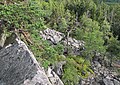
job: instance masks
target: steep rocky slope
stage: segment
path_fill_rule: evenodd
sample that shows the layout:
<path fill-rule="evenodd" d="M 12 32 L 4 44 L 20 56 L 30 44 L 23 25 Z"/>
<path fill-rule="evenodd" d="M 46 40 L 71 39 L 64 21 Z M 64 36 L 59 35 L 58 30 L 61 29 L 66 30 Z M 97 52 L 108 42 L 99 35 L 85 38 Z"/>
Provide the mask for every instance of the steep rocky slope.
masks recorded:
<path fill-rule="evenodd" d="M 60 77 L 62 73 L 61 73 L 63 69 L 63 65 L 67 63 L 62 61 L 58 63 L 54 69 L 50 67 L 47 68 L 49 69 L 45 72 L 43 67 L 37 62 L 33 54 L 28 48 L 24 42 L 22 41 L 17 37 L 14 42 L 10 43 L 6 46 L 1 49 L 0 52 L 0 85 L 64 85 L 60 78 L 58 77 Z M 91 69 L 93 70 L 94 74 L 92 74 L 87 78 L 83 79 L 81 78 L 79 82 L 79 85 L 120 85 L 120 80 L 119 75 L 115 72 L 109 69 L 108 69 L 106 65 L 109 65 L 107 61 L 104 60 L 100 55 L 96 55 L 93 59 L 91 63 Z M 54 30 L 48 29 L 46 29 L 46 30 L 42 32 L 42 31 L 40 32 L 43 39 L 47 40 L 52 44 L 56 45 L 59 42 L 63 42 L 63 43 L 65 46 L 67 42 L 66 39 L 62 39 L 64 38 L 64 34 L 61 33 Z M 69 44 L 67 45 L 72 47 L 72 54 L 74 55 L 78 55 L 80 51 L 76 49 L 84 48 L 84 43 L 83 41 L 79 41 L 72 38 L 68 38 L 68 39 Z M 50 31 L 52 32 L 49 32 Z"/>
<path fill-rule="evenodd" d="M 110 65 L 110 63 L 108 59 L 103 59 L 105 58 L 100 55 L 101 54 L 96 54 L 91 62 L 91 69 L 93 70 L 94 74 L 91 74 L 88 78 L 82 79 L 81 77 L 79 84 L 80 85 L 120 85 L 120 79 L 117 73 L 113 70 L 109 69 L 110 68 L 108 67 L 112 68 L 114 67 L 108 66 Z M 63 43 L 65 47 L 68 42 L 68 46 L 70 46 L 72 50 L 72 54 L 75 55 L 80 55 L 81 51 L 80 49 L 82 48 L 83 51 L 85 43 L 84 41 L 80 41 L 73 38 L 70 38 L 69 36 L 68 41 L 66 39 L 62 39 L 66 36 L 64 34 L 54 30 L 48 28 L 48 29 L 45 30 L 40 32 L 41 37 L 46 40 L 47 40 L 53 45 L 55 45 L 59 43 L 60 42 L 65 42 Z M 59 70 L 58 72 L 60 73 Z M 58 69 L 60 69 L 59 67 Z"/>
<path fill-rule="evenodd" d="M 113 67 L 108 68 L 110 67 L 109 66 L 105 67 L 103 64 L 104 64 L 108 61 L 105 61 L 105 63 L 103 59 L 102 61 L 100 57 L 96 57 L 96 59 L 92 61 L 92 63 L 91 67 L 94 72 L 94 74 L 90 76 L 90 77 L 85 79 L 81 79 L 80 84 L 81 85 L 120 85 L 120 77 L 118 75 L 120 74 L 117 73 L 115 73 L 117 72 L 113 70 Z M 100 62 L 100 60 L 103 62 L 103 63 Z"/>

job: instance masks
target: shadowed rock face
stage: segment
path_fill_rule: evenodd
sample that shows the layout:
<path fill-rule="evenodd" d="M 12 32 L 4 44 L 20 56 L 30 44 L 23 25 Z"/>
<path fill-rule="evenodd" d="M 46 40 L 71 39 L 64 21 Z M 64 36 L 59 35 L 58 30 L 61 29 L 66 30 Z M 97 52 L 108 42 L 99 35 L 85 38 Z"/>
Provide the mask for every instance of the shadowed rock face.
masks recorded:
<path fill-rule="evenodd" d="M 44 71 L 39 65 L 34 56 L 29 50 L 27 47 L 22 41 L 18 40 L 17 39 L 17 43 L 12 45 L 10 45 L 0 50 L 0 85 L 51 85 Z"/>

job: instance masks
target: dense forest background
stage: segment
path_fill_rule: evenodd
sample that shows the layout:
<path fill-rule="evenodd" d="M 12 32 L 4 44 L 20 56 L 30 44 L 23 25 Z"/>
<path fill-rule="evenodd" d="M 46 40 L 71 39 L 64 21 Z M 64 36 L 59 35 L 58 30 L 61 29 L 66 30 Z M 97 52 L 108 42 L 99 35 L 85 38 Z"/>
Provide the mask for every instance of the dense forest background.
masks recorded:
<path fill-rule="evenodd" d="M 102 0 L 105 2 L 120 2 L 120 0 Z"/>
<path fill-rule="evenodd" d="M 31 40 L 34 44 L 29 44 L 31 43 L 27 42 L 22 36 L 21 39 L 26 42 L 36 57 L 39 62 L 41 62 L 45 69 L 51 64 L 55 64 L 60 61 L 64 60 L 68 63 L 64 66 L 64 72 L 62 77 L 61 78 L 65 84 L 66 85 L 75 85 L 79 82 L 79 77 L 85 78 L 89 76 L 89 72 L 93 74 L 93 72 L 90 67 L 91 62 L 90 62 L 94 56 L 98 53 L 100 53 L 102 57 L 106 57 L 111 60 L 115 61 L 120 59 L 120 0 L 5 0 L 1 0 L 0 3 L 0 32 L 9 36 L 13 30 L 18 29 L 26 30 L 30 34 Z M 76 56 L 69 53 L 71 52 L 69 52 L 65 59 L 63 56 L 63 51 L 64 47 L 61 43 L 56 45 L 56 47 L 52 46 L 46 41 L 42 40 L 40 36 L 39 35 L 39 31 L 46 29 L 47 28 L 49 28 L 65 33 L 66 36 L 69 31 L 70 35 L 69 36 L 74 38 L 78 40 L 84 40 L 85 42 L 85 48 L 80 56 Z M 84 70 L 84 75 L 82 74 L 83 72 Z"/>

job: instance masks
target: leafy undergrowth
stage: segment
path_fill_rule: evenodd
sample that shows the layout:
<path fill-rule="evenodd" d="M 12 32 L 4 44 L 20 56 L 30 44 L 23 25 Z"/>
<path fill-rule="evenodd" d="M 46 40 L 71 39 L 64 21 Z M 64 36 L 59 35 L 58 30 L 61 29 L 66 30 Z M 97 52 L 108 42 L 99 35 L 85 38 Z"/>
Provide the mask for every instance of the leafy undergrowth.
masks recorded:
<path fill-rule="evenodd" d="M 65 85 L 69 84 L 70 85 L 76 85 L 80 79 L 81 78 L 86 78 L 90 75 L 95 73 L 90 69 L 90 62 L 88 61 L 84 61 L 86 60 L 82 57 L 78 56 L 68 56 L 70 57 L 66 58 L 67 63 L 64 67 L 64 74 L 62 78 L 64 83 L 65 83 Z"/>

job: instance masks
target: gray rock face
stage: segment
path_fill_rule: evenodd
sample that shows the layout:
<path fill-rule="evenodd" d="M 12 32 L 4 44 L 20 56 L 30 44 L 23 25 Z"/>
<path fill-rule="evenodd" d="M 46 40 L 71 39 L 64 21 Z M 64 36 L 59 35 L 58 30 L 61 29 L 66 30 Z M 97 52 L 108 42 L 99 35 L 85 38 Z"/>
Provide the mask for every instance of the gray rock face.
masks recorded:
<path fill-rule="evenodd" d="M 0 85 L 51 85 L 47 76 L 42 68 L 43 67 L 40 67 L 34 56 L 27 47 L 24 42 L 20 41 L 21 40 L 17 40 L 16 39 L 17 43 L 7 46 L 4 48 L 0 50 Z"/>

